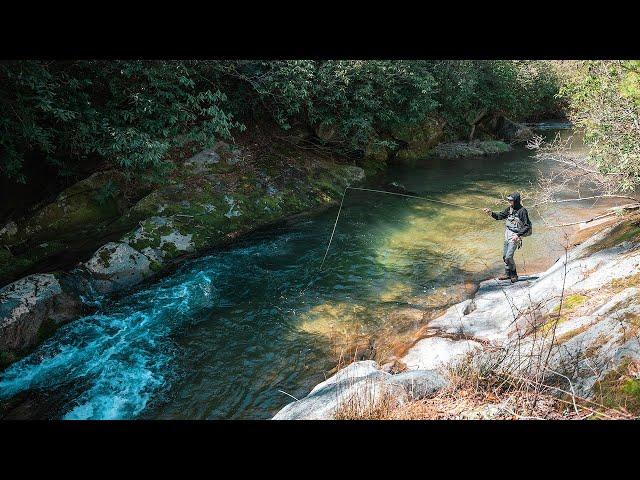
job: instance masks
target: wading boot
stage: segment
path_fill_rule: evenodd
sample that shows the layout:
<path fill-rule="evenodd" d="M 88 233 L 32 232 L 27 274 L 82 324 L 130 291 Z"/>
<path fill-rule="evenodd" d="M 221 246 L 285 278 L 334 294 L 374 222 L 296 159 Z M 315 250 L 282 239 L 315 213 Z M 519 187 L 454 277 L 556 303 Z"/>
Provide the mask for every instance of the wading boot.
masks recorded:
<path fill-rule="evenodd" d="M 511 273 L 507 271 L 502 275 L 498 277 L 498 280 L 509 280 L 512 278 L 512 274 Z"/>
<path fill-rule="evenodd" d="M 518 277 L 517 273 L 512 273 L 510 277 L 511 283 L 516 283 L 518 281 Z"/>

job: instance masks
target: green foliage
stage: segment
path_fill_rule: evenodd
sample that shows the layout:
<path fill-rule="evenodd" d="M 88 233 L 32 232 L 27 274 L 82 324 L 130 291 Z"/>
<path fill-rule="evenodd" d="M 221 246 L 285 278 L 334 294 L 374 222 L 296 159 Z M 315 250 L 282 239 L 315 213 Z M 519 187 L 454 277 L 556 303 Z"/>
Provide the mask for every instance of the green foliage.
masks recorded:
<path fill-rule="evenodd" d="M 591 159 L 596 167 L 603 173 L 616 176 L 619 190 L 629 192 L 635 190 L 640 184 L 640 61 L 584 61 L 577 64 L 562 92 L 567 95 L 570 101 L 572 120 L 585 131 L 585 143 L 589 146 Z"/>
<path fill-rule="evenodd" d="M 316 127 L 320 126 L 333 133 L 334 140 L 347 143 L 350 148 L 359 148 L 375 139 L 378 132 L 424 120 L 438 105 L 434 97 L 435 82 L 426 62 L 396 61 L 360 61 L 356 60 L 322 61 L 293 60 L 289 61 L 236 62 L 229 67 L 230 74 L 248 84 L 257 94 L 261 104 L 285 131 L 290 129 L 294 121 L 301 119 Z"/>
<path fill-rule="evenodd" d="M 110 199 L 115 198 L 119 192 L 119 188 L 113 181 L 109 180 L 102 186 L 101 186 L 96 194 L 96 200 L 100 206 L 104 206 Z"/>
<path fill-rule="evenodd" d="M 24 182 L 23 162 L 26 156 L 35 155 L 57 165 L 60 175 L 73 175 L 86 160 L 105 159 L 122 170 L 151 176 L 171 164 L 172 153 L 187 147 L 191 150 L 212 144 L 216 137 L 230 137 L 234 131 L 245 127 L 235 119 L 244 118 L 248 124 L 269 116 L 285 131 L 300 125 L 310 126 L 334 147 L 349 151 L 392 145 L 393 132 L 400 128 L 410 128 L 434 117 L 445 117 L 450 132 L 467 134 L 469 121 L 479 111 L 501 112 L 518 119 L 548 111 L 552 106 L 557 86 L 545 62 L 479 61 L 287 60 L 281 61 L 85 61 L 60 62 L 26 61 L 0 63 L 0 168 L 3 174 Z M 624 92 L 632 96 L 638 87 L 632 79 L 625 83 Z"/>
<path fill-rule="evenodd" d="M 24 156 L 36 151 L 58 167 L 62 174 L 72 173 L 75 165 L 91 157 L 105 158 L 124 169 L 142 169 L 160 164 L 170 148 L 183 146 L 191 142 L 206 144 L 216 136 L 230 136 L 231 129 L 239 126 L 221 106 L 227 98 L 199 77 L 199 62 L 161 62 L 85 61 L 62 62 L 22 61 L 0 63 L 0 167 L 5 174 L 24 181 L 21 169 Z"/>
<path fill-rule="evenodd" d="M 302 117 L 313 126 L 336 132 L 333 140 L 347 143 L 352 148 L 361 148 L 373 141 L 388 144 L 384 137 L 385 133 L 419 124 L 432 115 L 444 117 L 453 134 L 468 133 L 469 117 L 480 111 L 503 113 L 517 120 L 557 113 L 559 101 L 556 97 L 559 87 L 556 76 L 548 63 L 525 61 L 376 61 L 342 60 L 338 61 L 309 61 L 237 62 L 232 69 L 235 76 L 250 85 L 259 95 L 261 102 L 284 129 L 290 129 L 293 120 Z"/>
<path fill-rule="evenodd" d="M 446 119 L 454 136 L 467 135 L 469 124 L 478 115 L 484 113 L 501 113 L 517 121 L 556 116 L 561 113 L 562 99 L 557 97 L 560 87 L 557 75 L 549 63 L 540 61 L 471 61 L 439 61 L 433 63 L 432 70 L 438 85 L 437 101 L 440 105 L 439 113 Z"/>

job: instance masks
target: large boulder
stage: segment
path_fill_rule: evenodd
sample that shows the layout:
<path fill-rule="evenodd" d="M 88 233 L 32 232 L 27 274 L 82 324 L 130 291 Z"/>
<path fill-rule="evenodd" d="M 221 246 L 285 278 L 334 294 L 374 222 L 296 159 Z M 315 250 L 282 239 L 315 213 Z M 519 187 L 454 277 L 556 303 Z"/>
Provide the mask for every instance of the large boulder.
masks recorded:
<path fill-rule="evenodd" d="M 405 390 L 411 400 L 418 400 L 433 395 L 448 385 L 448 379 L 437 370 L 433 369 L 421 369 L 419 370 L 411 370 L 393 375 L 390 380 L 393 384 L 402 386 Z"/>
<path fill-rule="evenodd" d="M 172 218 L 154 216 L 140 223 L 140 226 L 135 230 L 124 236 L 121 241 L 127 244 L 143 254 L 151 260 L 151 269 L 157 268 L 166 260 L 195 251 L 195 246 L 193 240 L 193 234 L 189 233 L 181 233 L 179 229 L 175 224 Z"/>
<path fill-rule="evenodd" d="M 384 395 L 393 395 L 401 404 L 407 400 L 407 394 L 402 386 L 395 386 L 389 388 L 388 381 L 390 374 L 380 370 L 377 363 L 373 361 L 362 361 L 352 363 L 312 389 L 310 393 L 304 398 L 286 406 L 273 417 L 274 420 L 322 420 L 333 419 L 339 407 L 349 402 L 358 403 L 374 403 L 382 400 Z"/>
<path fill-rule="evenodd" d="M 307 396 L 284 407 L 272 419 L 277 420 L 320 420 L 333 419 L 340 408 L 346 405 L 357 409 L 366 409 L 381 402 L 392 402 L 399 406 L 411 400 L 419 399 L 437 392 L 447 384 L 446 379 L 439 373 L 435 371 L 418 370 L 394 375 L 383 371 L 375 361 L 369 360 L 355 362 L 340 370 L 330 378 L 315 386 Z"/>
<path fill-rule="evenodd" d="M 124 174 L 114 170 L 97 172 L 66 189 L 59 194 L 55 201 L 42 207 L 30 215 L 15 222 L 11 222 L 0 229 L 0 244 L 11 245 L 20 244 L 24 242 L 31 244 L 38 242 L 61 238 L 72 238 L 80 234 L 91 233 L 102 226 L 120 215 L 125 207 L 124 200 L 121 196 L 117 195 L 118 190 L 124 188 L 125 180 Z"/>
<path fill-rule="evenodd" d="M 63 190 L 54 201 L 39 208 L 27 215 L 9 222 L 0 228 L 0 284 L 16 279 L 30 272 L 39 270 L 38 265 L 48 259 L 63 255 L 67 256 L 75 250 L 82 251 L 92 243 L 99 245 L 104 237 L 122 229 L 130 227 L 128 223 L 120 221 L 122 213 L 128 208 L 130 198 L 134 198 L 143 192 L 140 188 L 129 184 L 124 173 L 114 170 L 95 173 Z"/>
<path fill-rule="evenodd" d="M 425 158 L 430 150 L 436 146 L 442 139 L 444 135 L 443 125 L 445 123 L 434 118 L 430 118 L 424 122 L 414 126 L 398 128 L 392 132 L 393 139 L 399 144 L 399 148 L 395 154 L 394 159 L 401 161 L 410 161 Z"/>
<path fill-rule="evenodd" d="M 82 266 L 90 275 L 97 290 L 102 294 L 111 293 L 129 287 L 141 282 L 152 274 L 150 259 L 126 243 L 116 242 L 110 242 L 98 249 L 91 258 Z"/>
<path fill-rule="evenodd" d="M 6 355 L 19 352 L 33 347 L 57 326 L 74 318 L 81 312 L 83 305 L 79 298 L 64 288 L 56 275 L 52 274 L 35 274 L 23 278 L 6 286 L 0 290 L 0 352 Z"/>

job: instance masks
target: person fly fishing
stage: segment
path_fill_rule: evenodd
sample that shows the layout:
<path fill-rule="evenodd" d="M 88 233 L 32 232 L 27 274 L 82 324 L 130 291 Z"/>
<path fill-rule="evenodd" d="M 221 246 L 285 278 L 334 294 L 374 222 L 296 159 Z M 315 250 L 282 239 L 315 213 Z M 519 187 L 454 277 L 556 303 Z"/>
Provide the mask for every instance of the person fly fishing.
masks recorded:
<path fill-rule="evenodd" d="M 488 208 L 483 208 L 483 211 L 495 219 L 500 220 L 506 219 L 505 226 L 505 232 L 503 250 L 503 260 L 505 264 L 505 274 L 497 279 L 501 280 L 509 280 L 513 283 L 517 282 L 518 278 L 514 257 L 515 251 L 521 247 L 522 243 L 522 237 L 531 235 L 532 231 L 532 225 L 526 209 L 522 206 L 520 194 L 517 191 L 508 196 L 509 206 L 501 212 L 493 212 Z"/>

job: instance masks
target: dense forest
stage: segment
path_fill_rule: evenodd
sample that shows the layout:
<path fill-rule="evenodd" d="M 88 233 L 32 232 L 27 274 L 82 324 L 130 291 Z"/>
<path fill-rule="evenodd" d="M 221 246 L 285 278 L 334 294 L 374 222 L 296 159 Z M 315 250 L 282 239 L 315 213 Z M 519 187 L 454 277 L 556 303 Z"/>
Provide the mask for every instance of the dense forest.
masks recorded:
<path fill-rule="evenodd" d="M 637 185 L 639 144 L 638 121 L 640 63 L 636 61 L 544 62 L 538 61 L 297 61 L 31 61 L 5 62 L 0 65 L 0 169 L 3 179 L 24 183 L 41 172 L 77 179 L 103 161 L 129 172 L 170 167 L 171 152 L 187 145 L 194 150 L 221 138 L 227 139 L 258 122 L 273 122 L 286 132 L 309 126 L 319 133 L 330 131 L 334 147 L 346 153 L 361 152 L 373 144 L 392 145 L 394 131 L 424 122 L 429 116 L 442 119 L 449 138 L 466 138 L 475 121 L 484 115 L 499 112 L 517 121 L 561 116 L 568 106 L 573 119 L 585 129 L 595 162 L 607 171 L 621 167 L 627 172 L 623 186 L 626 190 Z"/>
<path fill-rule="evenodd" d="M 105 162 L 126 172 L 157 171 L 171 166 L 171 154 L 187 146 L 192 152 L 220 138 L 228 139 L 259 122 L 271 122 L 286 132 L 311 127 L 321 139 L 331 139 L 331 147 L 346 154 L 364 152 L 368 147 L 393 145 L 394 130 L 410 128 L 434 116 L 441 119 L 449 138 L 466 138 L 474 124 L 487 114 L 499 112 L 515 120 L 557 116 L 562 109 L 557 75 L 550 63 L 529 61 L 301 61 L 77 61 L 71 62 L 41 61 L 4 62 L 0 66 L 0 169 L 3 179 L 26 184 L 39 175 L 79 178 Z"/>

